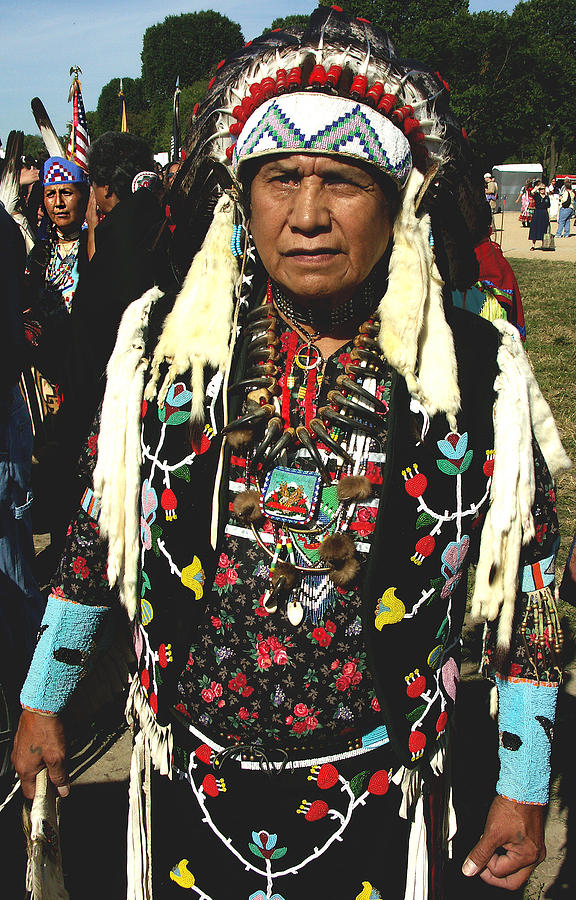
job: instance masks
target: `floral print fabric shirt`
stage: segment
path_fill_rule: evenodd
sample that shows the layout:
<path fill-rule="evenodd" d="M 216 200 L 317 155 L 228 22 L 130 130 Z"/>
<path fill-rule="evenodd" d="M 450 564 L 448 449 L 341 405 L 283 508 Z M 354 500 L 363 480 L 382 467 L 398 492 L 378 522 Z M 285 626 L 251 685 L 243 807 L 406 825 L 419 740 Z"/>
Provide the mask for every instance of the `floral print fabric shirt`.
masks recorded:
<path fill-rule="evenodd" d="M 385 734 L 364 647 L 361 621 L 360 576 L 346 588 L 336 588 L 326 576 L 303 577 L 306 586 L 294 588 L 291 598 L 301 592 L 323 596 L 320 605 L 312 599 L 301 624 L 295 627 L 289 622 L 282 602 L 275 613 L 269 613 L 263 602 L 269 583 L 270 559 L 249 530 L 234 517 L 233 498 L 246 487 L 246 457 L 232 454 L 229 471 L 229 505 L 230 513 L 207 606 L 207 618 L 191 645 L 189 657 L 178 684 L 178 713 L 205 735 L 220 744 L 257 743 L 289 750 L 345 752 L 356 738 L 374 732 Z M 314 416 L 349 359 L 350 345 L 328 359 L 324 372 L 291 367 L 279 379 L 285 403 L 288 396 L 291 423 L 296 425 Z M 358 559 L 366 558 L 377 513 L 377 501 L 374 497 L 354 504 L 347 511 L 346 528 L 355 541 Z M 376 486 L 382 482 L 383 447 L 368 438 L 362 463 L 369 480 Z M 284 332 L 279 368 L 284 373 L 286 357 L 302 341 L 295 332 Z M 291 468 L 317 473 L 314 465 L 302 449 L 287 462 Z M 335 504 L 335 487 L 322 489 L 319 512 Z M 314 537 L 299 539 L 299 549 L 314 561 Z M 391 382 L 386 377 L 376 388 L 377 397 L 387 402 Z M 274 529 L 270 520 L 266 520 L 260 537 L 272 541 Z M 333 475 L 338 469 L 337 456 L 328 455 L 328 468 Z"/>

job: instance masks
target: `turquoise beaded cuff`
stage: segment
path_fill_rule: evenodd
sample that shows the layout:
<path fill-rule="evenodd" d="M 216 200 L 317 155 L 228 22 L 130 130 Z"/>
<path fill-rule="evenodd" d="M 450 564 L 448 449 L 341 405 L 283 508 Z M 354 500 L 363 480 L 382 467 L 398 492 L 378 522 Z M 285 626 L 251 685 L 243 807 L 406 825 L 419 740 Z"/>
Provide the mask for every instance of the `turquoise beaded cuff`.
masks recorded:
<path fill-rule="evenodd" d="M 496 675 L 499 703 L 499 741 L 500 775 L 496 787 L 497 793 L 516 802 L 543 806 L 548 803 L 549 795 L 551 743 L 555 714 L 558 685 L 553 683 L 530 681 L 511 678 L 506 680 Z"/>
<path fill-rule="evenodd" d="M 20 696 L 22 706 L 32 710 L 57 714 L 63 710 L 87 668 L 91 657 L 102 633 L 103 627 L 110 611 L 109 607 L 91 606 L 68 601 L 51 594 L 46 606 L 33 659 Z"/>

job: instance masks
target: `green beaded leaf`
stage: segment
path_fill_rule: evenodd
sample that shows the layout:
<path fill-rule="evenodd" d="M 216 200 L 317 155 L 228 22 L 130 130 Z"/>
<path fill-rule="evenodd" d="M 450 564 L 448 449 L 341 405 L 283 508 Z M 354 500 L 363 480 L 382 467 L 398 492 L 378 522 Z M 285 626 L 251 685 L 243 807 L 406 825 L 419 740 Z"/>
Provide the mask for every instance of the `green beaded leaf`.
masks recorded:
<path fill-rule="evenodd" d="M 418 517 L 416 523 L 416 528 L 419 529 L 431 525 L 435 524 L 436 520 L 430 514 L 426 512 L 422 512 Z"/>
<path fill-rule="evenodd" d="M 145 591 L 151 589 L 151 584 L 149 578 L 147 574 L 144 570 L 141 570 L 142 588 L 142 596 L 144 596 Z"/>
<path fill-rule="evenodd" d="M 435 639 L 440 640 L 444 640 L 444 634 L 448 626 L 449 622 L 448 617 L 445 617 L 436 634 Z"/>
<path fill-rule="evenodd" d="M 421 718 L 427 708 L 425 704 L 423 704 L 406 714 L 407 721 L 411 723 L 416 721 Z"/>
<path fill-rule="evenodd" d="M 255 843 L 249 842 L 249 847 L 252 853 L 256 856 L 260 858 L 265 858 L 260 850 Z"/>
<path fill-rule="evenodd" d="M 460 466 L 460 473 L 462 473 L 468 469 L 472 461 L 473 455 L 473 450 L 468 450 L 466 453 Z"/>
<path fill-rule="evenodd" d="M 152 548 L 156 556 L 159 557 L 161 552 L 158 546 L 158 539 L 162 536 L 163 532 L 162 528 L 158 524 L 154 523 L 150 527 L 151 536 L 152 540 Z"/>
<path fill-rule="evenodd" d="M 173 471 L 173 475 L 178 478 L 182 479 L 188 483 L 190 482 L 190 470 L 188 465 L 184 464 Z"/>
<path fill-rule="evenodd" d="M 449 461 L 444 459 L 441 459 L 436 461 L 438 467 L 444 474 L 451 475 L 457 475 L 459 472 L 459 468 Z"/>
<path fill-rule="evenodd" d="M 282 847 L 275 849 L 272 854 L 271 859 L 279 859 L 283 857 L 287 852 L 287 847 Z"/>
<path fill-rule="evenodd" d="M 350 782 L 350 787 L 355 798 L 358 798 L 364 791 L 366 782 L 369 780 L 370 775 L 370 771 L 362 771 L 353 777 Z"/>

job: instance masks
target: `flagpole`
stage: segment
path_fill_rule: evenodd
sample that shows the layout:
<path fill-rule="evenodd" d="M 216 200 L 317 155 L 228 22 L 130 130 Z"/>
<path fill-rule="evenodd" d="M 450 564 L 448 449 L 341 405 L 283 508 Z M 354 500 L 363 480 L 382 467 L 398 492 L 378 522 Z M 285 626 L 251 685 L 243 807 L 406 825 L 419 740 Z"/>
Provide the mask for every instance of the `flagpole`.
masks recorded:
<path fill-rule="evenodd" d="M 179 100 L 180 91 L 179 82 L 179 74 L 176 80 L 173 102 L 173 121 L 170 151 L 170 162 L 179 162 L 181 157 L 181 136 L 180 131 Z"/>
<path fill-rule="evenodd" d="M 81 91 L 79 76 L 83 71 L 76 65 L 70 68 L 70 74 L 72 81 L 69 92 L 68 101 L 73 103 L 73 111 L 71 127 L 66 154 L 68 159 L 87 170 L 88 149 L 90 144 L 86 117 Z"/>
<path fill-rule="evenodd" d="M 118 95 L 120 99 L 120 132 L 129 132 L 127 121 L 126 106 L 125 99 L 123 91 L 123 82 L 120 78 L 120 89 Z"/>

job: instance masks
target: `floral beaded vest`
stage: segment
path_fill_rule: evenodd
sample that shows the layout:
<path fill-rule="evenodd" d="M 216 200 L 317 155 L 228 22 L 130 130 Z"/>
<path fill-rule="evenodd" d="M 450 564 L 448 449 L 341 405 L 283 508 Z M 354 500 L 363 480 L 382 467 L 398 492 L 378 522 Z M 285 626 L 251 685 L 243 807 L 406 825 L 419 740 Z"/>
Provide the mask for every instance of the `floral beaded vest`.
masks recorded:
<path fill-rule="evenodd" d="M 359 612 L 362 629 L 364 674 L 399 761 L 410 768 L 432 756 L 448 725 L 458 686 L 461 631 L 465 611 L 467 566 L 477 558 L 483 518 L 487 510 L 493 463 L 493 386 L 497 371 L 498 335 L 489 323 L 458 309 L 449 314 L 457 355 L 462 405 L 456 433 L 451 432 L 443 414 L 430 418 L 410 396 L 402 378 L 393 373 L 388 418 L 386 458 L 378 491 L 378 511 L 362 576 Z M 141 615 L 136 640 L 140 679 L 157 722 L 167 724 L 178 712 L 182 677 L 190 663 L 190 649 L 206 624 L 208 587 L 228 579 L 230 555 L 223 561 L 221 536 L 213 549 L 210 530 L 216 520 L 220 537 L 230 516 L 228 489 L 232 453 L 226 444 L 222 450 L 222 374 L 206 378 L 206 424 L 200 445 L 183 455 L 181 438 L 174 437 L 189 417 L 191 395 L 183 382 L 171 387 L 164 407 L 143 403 L 142 443 L 143 455 L 141 505 Z M 180 523 L 167 549 L 166 523 L 175 515 Z M 234 686 L 240 694 L 251 686 L 241 671 Z M 282 649 L 268 646 L 269 656 Z M 212 691 L 212 678 L 204 689 Z M 348 665 L 346 676 L 355 674 Z"/>

